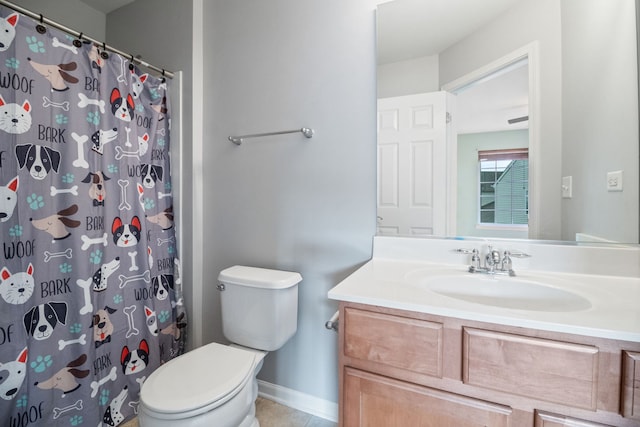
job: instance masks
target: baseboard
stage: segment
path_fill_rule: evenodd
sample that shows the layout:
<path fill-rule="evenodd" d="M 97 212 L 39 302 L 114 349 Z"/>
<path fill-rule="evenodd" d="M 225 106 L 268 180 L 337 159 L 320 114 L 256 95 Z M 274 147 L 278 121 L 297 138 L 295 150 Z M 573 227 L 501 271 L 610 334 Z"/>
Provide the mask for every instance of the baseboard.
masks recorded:
<path fill-rule="evenodd" d="M 337 403 L 321 399 L 311 395 L 260 380 L 258 380 L 258 394 L 262 397 L 303 412 L 325 419 L 335 422 L 338 420 L 338 405 Z"/>

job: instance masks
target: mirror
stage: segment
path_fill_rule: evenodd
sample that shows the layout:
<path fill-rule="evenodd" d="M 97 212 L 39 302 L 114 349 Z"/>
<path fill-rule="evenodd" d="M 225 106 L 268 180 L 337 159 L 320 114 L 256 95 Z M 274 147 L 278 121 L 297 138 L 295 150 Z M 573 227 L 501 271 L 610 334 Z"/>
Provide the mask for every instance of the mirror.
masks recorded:
<path fill-rule="evenodd" d="M 397 162 L 398 152 L 382 139 L 386 129 L 398 126 L 403 121 L 380 106 L 382 101 L 421 94 L 439 94 L 445 110 L 433 107 L 412 109 L 411 121 L 425 130 L 435 121 L 442 121 L 446 127 L 445 148 L 418 143 L 412 148 L 424 161 L 409 160 L 411 174 L 420 180 L 420 186 L 413 185 L 411 191 L 431 185 L 430 197 L 408 196 L 419 205 L 446 206 L 446 212 L 416 211 L 412 215 L 429 217 L 437 225 L 423 233 L 439 236 L 523 237 L 547 240 L 640 243 L 640 197 L 636 4 L 634 0 L 418 0 L 395 0 L 378 5 L 378 144 L 378 215 L 379 225 L 390 217 L 383 208 L 398 202 L 399 196 L 387 197 L 398 188 L 400 178 L 387 179 L 392 172 L 407 173 Z M 469 211 L 469 203 L 458 202 L 458 195 L 464 192 L 480 200 L 480 179 L 464 179 L 458 171 L 457 98 L 442 90 L 461 93 L 470 83 L 486 81 L 495 72 L 524 59 L 528 61 L 528 99 L 503 106 L 515 119 L 529 117 L 520 126 L 528 129 L 529 149 L 529 226 L 524 235 L 506 236 L 499 227 L 481 227 L 480 221 L 460 234 L 457 226 L 457 207 Z M 424 132 L 415 137 L 420 141 L 432 140 L 432 136 Z M 427 162 L 433 167 L 426 172 L 419 166 Z M 487 101 L 495 101 L 499 92 L 495 90 Z M 383 225 L 378 234 L 395 234 L 385 230 Z M 476 118 L 485 114 L 476 111 Z M 469 136 L 470 130 L 459 134 Z M 482 129 L 485 134 L 494 129 Z"/>

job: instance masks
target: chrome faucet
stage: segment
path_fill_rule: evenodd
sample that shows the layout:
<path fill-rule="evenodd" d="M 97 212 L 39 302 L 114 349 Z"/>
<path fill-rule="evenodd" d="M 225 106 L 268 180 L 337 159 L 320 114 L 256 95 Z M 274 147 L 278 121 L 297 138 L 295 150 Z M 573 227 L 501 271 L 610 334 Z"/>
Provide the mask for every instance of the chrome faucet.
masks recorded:
<path fill-rule="evenodd" d="M 489 245 L 487 254 L 484 257 L 484 266 L 481 266 L 481 258 L 478 250 L 459 249 L 455 250 L 457 253 L 471 254 L 471 262 L 468 271 L 471 273 L 479 273 L 495 275 L 504 275 L 515 276 L 516 274 L 513 267 L 512 257 L 519 258 L 526 258 L 531 256 L 521 252 L 512 252 L 505 250 L 501 256 L 500 252 Z"/>

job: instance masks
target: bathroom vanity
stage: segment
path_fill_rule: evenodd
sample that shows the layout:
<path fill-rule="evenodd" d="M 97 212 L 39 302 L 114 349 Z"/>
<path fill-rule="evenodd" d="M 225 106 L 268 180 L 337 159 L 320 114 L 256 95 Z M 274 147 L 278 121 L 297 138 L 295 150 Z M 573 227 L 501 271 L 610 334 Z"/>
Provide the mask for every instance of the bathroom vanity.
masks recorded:
<path fill-rule="evenodd" d="M 640 426 L 640 275 L 634 269 L 640 268 L 640 253 L 636 248 L 607 251 L 611 248 L 556 248 L 553 260 L 572 260 L 573 267 L 538 270 L 543 265 L 548 247 L 533 244 L 525 249 L 532 252 L 534 257 L 520 265 L 514 262 L 517 278 L 469 276 L 464 258 L 451 256 L 462 242 L 410 239 L 408 248 L 399 238 L 375 238 L 374 258 L 329 292 L 329 298 L 339 301 L 339 327 L 340 425 L 344 427 L 358 426 L 545 426 Z M 502 299 L 498 294 L 485 299 L 475 289 L 489 289 L 493 286 L 509 286 L 514 290 Z M 567 271 L 577 267 L 585 272 L 596 268 L 600 274 L 586 274 Z M 444 283 L 456 293 L 446 293 L 440 283 Z M 594 266 L 601 261 L 608 266 Z"/>

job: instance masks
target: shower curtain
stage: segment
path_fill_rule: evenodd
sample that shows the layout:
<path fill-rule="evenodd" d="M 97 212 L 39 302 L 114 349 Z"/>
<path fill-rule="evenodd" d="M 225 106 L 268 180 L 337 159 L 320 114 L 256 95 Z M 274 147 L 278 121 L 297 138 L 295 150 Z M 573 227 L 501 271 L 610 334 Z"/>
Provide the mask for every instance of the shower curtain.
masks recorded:
<path fill-rule="evenodd" d="M 73 37 L 5 7 L 0 7 L 0 227 L 2 251 L 0 255 L 0 425 L 14 427 L 37 426 L 116 426 L 135 416 L 141 385 L 156 367 L 183 352 L 186 321 L 182 300 L 172 198 L 169 134 L 172 116 L 167 90 L 170 82 L 141 71 L 127 58 L 105 51 L 103 47 Z"/>

